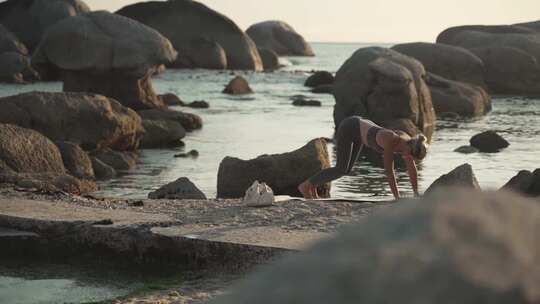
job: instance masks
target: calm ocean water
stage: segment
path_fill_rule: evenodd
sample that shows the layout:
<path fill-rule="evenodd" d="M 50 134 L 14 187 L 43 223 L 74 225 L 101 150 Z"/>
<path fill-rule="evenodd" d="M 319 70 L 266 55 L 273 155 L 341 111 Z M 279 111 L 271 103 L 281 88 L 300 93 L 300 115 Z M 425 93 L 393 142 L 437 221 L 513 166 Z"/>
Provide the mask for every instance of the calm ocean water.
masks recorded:
<path fill-rule="evenodd" d="M 226 155 L 247 159 L 260 155 L 286 152 L 299 148 L 312 139 L 318 137 L 331 137 L 333 133 L 332 113 L 334 102 L 332 95 L 312 95 L 303 83 L 311 70 L 337 71 L 341 65 L 356 49 L 373 44 L 337 44 L 313 43 L 317 56 L 312 58 L 283 58 L 289 65 L 282 70 L 272 73 L 235 72 L 247 78 L 256 94 L 245 97 L 231 97 L 221 93 L 223 87 L 232 77 L 231 73 L 202 70 L 169 70 L 154 80 L 155 89 L 160 93 L 173 92 L 185 101 L 204 100 L 210 102 L 210 109 L 179 109 L 200 115 L 204 121 L 204 129 L 189 134 L 186 138 L 186 152 L 194 148 L 201 153 L 198 159 L 183 159 L 172 157 L 180 150 L 141 150 L 141 163 L 137 169 L 119 178 L 101 184 L 100 195 L 117 197 L 144 198 L 148 192 L 166 183 L 183 176 L 189 177 L 209 197 L 215 197 L 219 163 Z M 419 169 L 420 189 L 426 189 L 434 179 L 464 163 L 471 163 L 482 188 L 499 188 L 519 170 L 539 168 L 540 132 L 540 99 L 517 97 L 494 97 L 493 102 L 493 111 L 486 116 L 475 120 L 459 121 L 439 121 L 429 154 Z M 332 193 L 336 197 L 385 199 L 391 195 L 382 170 L 360 159 L 356 165 L 351 175 L 334 182 Z M 497 154 L 477 154 L 465 155 L 453 152 L 455 148 L 467 144 L 470 136 L 485 130 L 495 130 L 504 136 L 511 144 L 509 148 Z M 61 91 L 61 83 L 40 83 L 26 86 L 0 85 L 0 95 L 4 96 L 32 90 Z M 323 106 L 319 108 L 292 107 L 290 96 L 302 94 L 322 101 Z M 412 194 L 405 172 L 398 171 L 398 181 L 403 194 Z M 333 157 L 334 147 L 329 145 L 329 152 Z"/>

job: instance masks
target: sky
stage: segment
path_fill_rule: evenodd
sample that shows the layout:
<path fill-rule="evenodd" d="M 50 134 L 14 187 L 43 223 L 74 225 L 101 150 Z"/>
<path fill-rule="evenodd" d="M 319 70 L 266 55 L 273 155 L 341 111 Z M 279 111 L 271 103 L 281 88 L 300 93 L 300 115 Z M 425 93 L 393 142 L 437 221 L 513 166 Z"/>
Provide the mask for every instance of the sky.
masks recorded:
<path fill-rule="evenodd" d="M 470 24 L 508 24 L 540 20 L 540 0 L 381 0 L 205 0 L 201 2 L 231 18 L 244 30 L 252 24 L 267 20 L 281 20 L 287 22 L 309 41 L 316 42 L 406 42 L 419 41 L 434 42 L 438 33 L 451 26 Z M 139 2 L 132 0 L 84 0 L 93 10 L 102 9 L 114 11 L 128 4 Z"/>

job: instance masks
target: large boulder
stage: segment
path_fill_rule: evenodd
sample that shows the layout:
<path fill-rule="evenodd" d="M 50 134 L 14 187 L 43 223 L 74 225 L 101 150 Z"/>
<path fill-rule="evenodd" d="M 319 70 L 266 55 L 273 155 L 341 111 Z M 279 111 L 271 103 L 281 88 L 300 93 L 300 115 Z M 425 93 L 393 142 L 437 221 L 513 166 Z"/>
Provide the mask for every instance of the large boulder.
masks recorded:
<path fill-rule="evenodd" d="M 138 113 L 142 118 L 144 120 L 156 120 L 160 121 L 164 120 L 173 121 L 179 123 L 185 130 L 189 132 L 194 130 L 201 129 L 203 124 L 201 117 L 195 114 L 177 111 L 166 109 L 154 109 L 150 110 L 146 110 L 140 111 Z"/>
<path fill-rule="evenodd" d="M 116 170 L 112 167 L 108 165 L 100 160 L 94 157 L 90 157 L 92 164 L 93 170 L 95 174 L 96 179 L 101 180 L 106 180 L 114 178 L 117 174 Z"/>
<path fill-rule="evenodd" d="M 39 71 L 50 70 L 58 72 L 63 82 L 64 91 L 99 93 L 118 100 L 124 105 L 136 110 L 165 107 L 164 103 L 156 94 L 152 86 L 151 77 L 161 65 L 175 60 L 177 55 L 170 42 L 158 32 L 138 22 L 128 18 L 103 11 L 97 11 L 86 14 L 62 20 L 49 28 L 33 56 L 32 63 Z M 66 56 L 66 50 L 69 50 L 69 56 Z"/>
<path fill-rule="evenodd" d="M 7 0 L 0 4 L 0 22 L 12 32 L 16 34 L 29 49 L 32 52 L 40 42 L 43 36 L 49 27 L 66 18 L 90 12 L 89 8 L 82 0 Z"/>
<path fill-rule="evenodd" d="M 258 47 L 270 49 L 272 50 L 281 56 L 313 56 L 315 55 L 309 43 L 288 24 L 282 21 L 265 21 L 253 25 L 248 28 L 246 32 L 253 40 Z"/>
<path fill-rule="evenodd" d="M 65 169 L 60 151 L 54 143 L 46 137 L 36 131 L 9 124 L 0 123 L 0 160 L 4 165 L 4 169 L 9 167 L 9 171 L 19 173 L 52 173 L 60 175 L 65 173 Z"/>
<path fill-rule="evenodd" d="M 181 139 L 185 137 L 186 131 L 179 122 L 168 120 L 153 120 L 143 119 L 142 124 L 145 130 L 145 133 L 141 141 L 140 148 L 146 149 L 174 147 L 181 145 Z"/>
<path fill-rule="evenodd" d="M 474 135 L 470 140 L 470 144 L 481 152 L 492 153 L 498 152 L 503 149 L 508 147 L 510 145 L 508 141 L 494 131 L 487 131 Z"/>
<path fill-rule="evenodd" d="M 445 188 L 454 187 L 466 188 L 470 189 L 479 190 L 481 189 L 476 178 L 471 165 L 469 164 L 464 164 L 454 169 L 448 173 L 443 175 L 433 182 L 430 186 L 425 192 L 425 194 L 431 194 Z"/>
<path fill-rule="evenodd" d="M 133 169 L 136 167 L 138 159 L 138 155 L 133 152 L 122 152 L 109 149 L 105 148 L 106 149 L 97 150 L 92 152 L 91 156 L 97 159 L 117 171 L 128 171 Z"/>
<path fill-rule="evenodd" d="M 357 115 L 370 119 L 384 127 L 401 130 L 413 136 L 423 132 L 430 140 L 433 133 L 436 119 L 429 89 L 425 81 L 426 73 L 421 63 L 410 57 L 401 54 L 393 50 L 379 47 L 369 47 L 357 50 L 342 66 L 337 73 L 333 88 L 333 92 L 336 102 L 334 109 L 334 120 L 336 128 L 346 117 Z"/>
<path fill-rule="evenodd" d="M 457 303 L 466 304 L 489 303 L 493 304 L 514 303 L 538 303 L 540 299 L 540 237 L 537 230 L 540 225 L 540 206 L 535 202 L 509 194 L 454 191 L 418 201 L 406 201 L 376 213 L 355 225 L 344 229 L 332 238 L 321 242 L 306 251 L 293 254 L 247 277 L 229 292 L 213 300 L 210 304 L 268 304 L 272 303 L 289 304 L 318 304 L 389 303 L 412 304 L 427 303 L 450 304 Z"/>
<path fill-rule="evenodd" d="M 78 178 L 83 179 L 94 179 L 95 175 L 93 167 L 92 162 L 88 154 L 77 145 L 69 142 L 56 142 L 57 147 L 58 147 L 61 154 L 63 160 L 64 166 L 71 175 Z"/>
<path fill-rule="evenodd" d="M 190 200 L 206 200 L 206 197 L 203 192 L 198 189 L 188 178 L 182 177 L 173 182 L 169 183 L 154 191 L 148 194 L 148 199 L 161 199 Z"/>
<path fill-rule="evenodd" d="M 0 24 L 0 82 L 19 83 L 24 83 L 27 81 L 33 81 L 39 79 L 36 71 L 31 67 L 27 48 L 14 34 L 7 30 L 4 26 Z"/>
<path fill-rule="evenodd" d="M 418 42 L 414 43 L 399 44 L 391 48 L 403 54 L 414 58 L 421 62 L 427 71 L 441 76 L 450 80 L 458 81 L 480 86 L 486 88 L 483 75 L 484 67 L 482 60 L 470 51 L 464 48 L 443 44 L 426 43 Z"/>
<path fill-rule="evenodd" d="M 426 82 L 431 92 L 432 101 L 436 114 L 454 113 L 464 117 L 471 117 L 484 115 L 492 109 L 490 97 L 485 90 L 481 87 L 462 82 L 449 80 L 435 74 L 427 73 Z"/>
<path fill-rule="evenodd" d="M 484 79 L 491 92 L 501 94 L 540 94 L 540 33 L 532 28 L 521 25 L 503 25 L 501 26 L 463 26 L 450 28 L 442 32 L 437 38 L 437 42 L 462 47 L 468 49 L 481 59 L 485 64 Z"/>
<path fill-rule="evenodd" d="M 55 141 L 67 141 L 75 143 L 87 150 L 96 148 L 109 147 L 119 150 L 133 150 L 138 147 L 140 138 L 144 132 L 141 123 L 141 119 L 134 111 L 123 106 L 115 100 L 99 95 L 80 93 L 63 93 L 31 92 L 8 97 L 0 98 L 0 123 L 9 123 L 36 130 Z"/>
<path fill-rule="evenodd" d="M 256 179 L 257 181 L 264 182 L 271 187 L 276 195 L 282 195 L 301 196 L 297 188 L 304 181 L 321 170 L 331 166 L 327 150 L 325 139 L 316 139 L 311 141 L 300 149 L 287 153 L 271 155 L 263 155 L 251 160 L 242 160 L 237 158 L 229 157 L 224 158 L 219 166 L 218 177 L 217 196 L 221 198 L 236 198 L 243 197 L 246 191 Z M 318 194 L 324 197 L 329 196 L 331 183 L 327 183 L 319 188 Z"/>
<path fill-rule="evenodd" d="M 501 189 L 502 190 L 510 191 L 522 194 L 528 195 L 531 187 L 533 185 L 535 176 L 531 171 L 526 170 L 518 171 L 518 174 L 511 178 Z"/>
<path fill-rule="evenodd" d="M 227 69 L 250 70 L 262 71 L 263 66 L 255 44 L 232 20 L 199 2 L 188 0 L 172 0 L 170 1 L 153 1 L 136 3 L 125 7 L 115 13 L 131 18 L 155 29 L 168 38 L 180 53 L 179 62 L 184 60 L 195 63 L 200 62 L 205 63 L 214 61 L 217 53 L 212 51 L 205 46 L 205 52 L 211 56 L 207 58 L 201 57 L 200 49 L 194 41 L 206 40 L 214 45 L 218 45 L 225 50 Z"/>
<path fill-rule="evenodd" d="M 179 48 L 180 55 L 174 63 L 170 64 L 170 67 L 177 68 L 184 68 L 193 69 L 198 68 L 220 70 L 227 69 L 227 56 L 226 52 L 221 45 L 214 41 L 206 38 L 202 38 L 195 38 L 188 42 L 181 48 Z"/>

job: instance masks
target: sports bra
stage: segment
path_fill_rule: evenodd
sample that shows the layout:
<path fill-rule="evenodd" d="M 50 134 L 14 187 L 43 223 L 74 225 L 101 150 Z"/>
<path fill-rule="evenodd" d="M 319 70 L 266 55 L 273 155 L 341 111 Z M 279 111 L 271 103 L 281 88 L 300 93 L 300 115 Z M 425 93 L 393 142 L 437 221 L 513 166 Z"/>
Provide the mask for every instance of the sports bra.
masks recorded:
<path fill-rule="evenodd" d="M 377 143 L 376 138 L 377 135 L 379 131 L 383 129 L 382 127 L 374 126 L 373 126 L 368 129 L 367 136 L 367 145 L 374 150 L 379 153 L 383 153 L 384 149 Z"/>

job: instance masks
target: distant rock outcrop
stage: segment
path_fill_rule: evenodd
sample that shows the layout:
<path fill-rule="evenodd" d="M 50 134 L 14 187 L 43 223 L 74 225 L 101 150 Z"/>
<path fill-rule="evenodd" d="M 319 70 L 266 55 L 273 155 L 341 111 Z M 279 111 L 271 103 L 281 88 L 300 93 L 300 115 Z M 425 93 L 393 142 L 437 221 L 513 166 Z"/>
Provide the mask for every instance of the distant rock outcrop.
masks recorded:
<path fill-rule="evenodd" d="M 2 24 L 12 32 L 28 47 L 31 53 L 37 47 L 47 29 L 59 21 L 66 18 L 90 12 L 90 8 L 82 0 L 7 0 L 0 4 L 0 24 Z"/>
<path fill-rule="evenodd" d="M 64 91 L 99 93 L 115 99 L 124 105 L 136 110 L 165 107 L 164 103 L 156 94 L 152 86 L 151 77 L 161 65 L 175 60 L 177 55 L 170 42 L 156 31 L 138 22 L 128 18 L 103 11 L 99 11 L 65 19 L 57 23 L 49 28 L 33 56 L 33 65 L 40 71 L 52 70 L 59 74 L 64 84 Z M 66 56 L 66 48 L 69 48 L 69 56 Z"/>
<path fill-rule="evenodd" d="M 155 29 L 168 38 L 180 54 L 177 61 L 181 67 L 183 62 L 191 62 L 196 67 L 213 67 L 222 68 L 221 64 L 214 64 L 217 62 L 222 63 L 221 56 L 220 48 L 222 48 L 226 56 L 226 67 L 230 69 L 262 71 L 263 67 L 256 45 L 232 20 L 199 2 L 188 0 L 173 0 L 169 1 L 159 1 L 142 2 L 126 6 L 115 13 L 131 18 Z"/>
<path fill-rule="evenodd" d="M 272 50 L 281 56 L 313 56 L 315 55 L 309 43 L 288 24 L 282 21 L 267 21 L 255 24 L 249 27 L 246 32 L 255 42 L 258 47 L 270 49 Z"/>
<path fill-rule="evenodd" d="M 471 51 L 483 61 L 485 67 L 484 78 L 491 93 L 506 94 L 535 95 L 540 94 L 540 32 L 537 27 L 538 22 L 513 25 L 506 25 L 484 26 L 477 25 L 452 27 L 442 32 L 437 38 L 437 42 L 462 47 Z"/>
<path fill-rule="evenodd" d="M 420 42 L 414 43 L 399 44 L 391 48 L 396 51 L 416 59 L 422 63 L 427 71 L 445 78 L 451 80 L 472 84 L 485 88 L 484 75 L 484 64 L 482 60 L 473 53 L 465 48 L 444 44 L 425 43 Z"/>
<path fill-rule="evenodd" d="M 484 115 L 491 110 L 491 99 L 485 90 L 481 87 L 462 82 L 449 80 L 435 74 L 427 73 L 426 82 L 431 92 L 432 102 L 437 115 L 446 115 L 449 113 L 454 113 L 463 117 L 472 117 Z"/>
<path fill-rule="evenodd" d="M 423 66 L 419 61 L 390 49 L 375 47 L 358 49 L 342 66 L 337 73 L 333 88 L 333 92 L 336 102 L 334 110 L 334 118 L 336 129 L 342 120 L 350 116 L 357 115 L 370 119 L 384 127 L 401 130 L 413 136 L 423 132 L 429 140 L 433 133 L 435 125 L 435 114 L 429 89 L 425 81 L 426 73 Z"/>
<path fill-rule="evenodd" d="M 12 33 L 0 24 L 0 82 L 17 83 L 24 83 L 28 81 L 32 81 L 40 79 L 37 73 L 31 66 L 28 56 L 29 54 L 25 45 Z"/>

